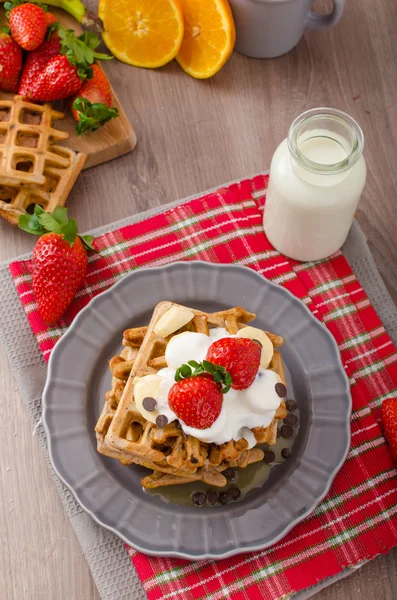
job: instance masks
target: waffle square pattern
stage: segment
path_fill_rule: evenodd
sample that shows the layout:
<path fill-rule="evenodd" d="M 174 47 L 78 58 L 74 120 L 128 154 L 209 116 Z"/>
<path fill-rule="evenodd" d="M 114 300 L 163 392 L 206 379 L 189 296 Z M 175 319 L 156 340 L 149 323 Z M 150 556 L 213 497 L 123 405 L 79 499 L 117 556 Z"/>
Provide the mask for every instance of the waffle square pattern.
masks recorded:
<path fill-rule="evenodd" d="M 83 166 L 86 157 L 58 144 L 69 137 L 68 133 L 53 128 L 53 121 L 63 119 L 63 113 L 53 110 L 51 104 L 37 105 L 26 101 L 20 96 L 15 96 L 13 100 L 0 100 L 0 215 L 13 224 L 17 224 L 20 215 L 33 210 L 35 204 L 40 204 L 45 211 L 50 212 L 57 206 L 63 206 L 74 183 Z"/>

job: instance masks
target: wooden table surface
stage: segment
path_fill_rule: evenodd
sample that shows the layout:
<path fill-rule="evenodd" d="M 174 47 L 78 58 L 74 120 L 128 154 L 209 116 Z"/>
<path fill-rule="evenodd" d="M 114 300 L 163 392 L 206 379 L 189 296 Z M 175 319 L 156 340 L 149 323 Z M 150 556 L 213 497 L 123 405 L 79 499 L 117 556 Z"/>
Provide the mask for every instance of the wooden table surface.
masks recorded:
<path fill-rule="evenodd" d="M 365 155 L 368 167 L 368 179 L 357 216 L 367 236 L 378 267 L 393 298 L 397 302 L 397 184 L 396 171 L 397 143 L 397 3 L 391 0 L 347 0 L 342 22 L 333 30 L 307 33 L 294 51 L 276 60 L 258 61 L 234 54 L 223 70 L 210 81 L 197 81 L 182 72 L 175 62 L 155 71 L 140 70 L 115 61 L 107 65 L 107 72 L 137 133 L 138 145 L 132 154 L 84 172 L 73 189 L 69 201 L 70 214 L 78 219 L 82 231 L 268 168 L 275 148 L 286 135 L 289 125 L 298 114 L 311 107 L 330 106 L 344 110 L 356 118 L 363 128 L 366 140 Z M 6 600 L 97 600 L 99 596 L 76 538 L 65 516 L 53 481 L 20 399 L 4 351 L 0 348 L 0 412 L 3 425 L 0 441 L 1 482 L 0 493 L 1 584 L 0 598 Z M 397 597 L 397 550 L 387 556 L 378 558 L 354 574 L 316 595 L 321 600 L 346 600 L 362 598 L 385 600 Z M 0 225 L 0 260 L 9 259 L 32 249 L 35 240 L 3 221 Z"/>

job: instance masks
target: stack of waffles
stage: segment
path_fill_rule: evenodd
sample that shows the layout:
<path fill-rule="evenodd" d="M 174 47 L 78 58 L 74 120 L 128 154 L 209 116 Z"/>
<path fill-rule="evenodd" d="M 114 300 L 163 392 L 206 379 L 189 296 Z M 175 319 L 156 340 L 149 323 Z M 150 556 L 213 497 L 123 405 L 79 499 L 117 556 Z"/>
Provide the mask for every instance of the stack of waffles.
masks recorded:
<path fill-rule="evenodd" d="M 70 191 L 85 162 L 86 154 L 76 153 L 69 149 L 58 144 L 70 136 L 66 133 L 53 128 L 53 121 L 64 118 L 63 114 L 52 109 L 51 104 L 37 105 L 26 101 L 20 96 L 15 96 L 14 99 L 0 101 L 0 215 L 13 224 L 17 226 L 20 215 L 33 211 L 34 205 L 39 204 L 46 212 L 51 212 L 58 206 L 64 206 Z"/>
<path fill-rule="evenodd" d="M 232 440 L 224 444 L 204 443 L 189 435 L 185 435 L 177 420 L 160 427 L 145 419 L 138 409 L 134 399 L 134 378 L 156 373 L 167 365 L 165 359 L 165 350 L 171 338 L 184 331 L 192 331 L 209 335 L 209 329 L 217 327 L 225 328 L 230 334 L 235 334 L 256 316 L 239 307 L 209 314 L 191 308 L 179 307 L 194 313 L 194 318 L 187 324 L 165 337 L 156 334 L 156 326 L 162 317 L 173 307 L 179 306 L 171 302 L 165 301 L 157 305 L 148 326 L 125 330 L 123 337 L 123 351 L 109 362 L 112 375 L 112 389 L 106 393 L 104 408 L 96 426 L 97 448 L 100 453 L 118 460 L 124 465 L 137 464 L 154 471 L 142 479 L 143 487 L 150 488 L 201 481 L 213 486 L 222 487 L 228 482 L 222 473 L 227 467 L 243 468 L 252 463 L 262 460 L 264 456 L 263 450 L 257 447 L 249 448 L 246 439 Z M 286 416 L 286 403 L 282 400 L 273 420 L 267 428 L 258 427 L 252 430 L 258 445 L 264 443 L 271 445 L 276 443 L 278 421 Z M 285 385 L 285 377 L 281 356 L 277 348 L 283 344 L 282 337 L 266 332 L 275 349 L 269 368 L 277 373 Z"/>

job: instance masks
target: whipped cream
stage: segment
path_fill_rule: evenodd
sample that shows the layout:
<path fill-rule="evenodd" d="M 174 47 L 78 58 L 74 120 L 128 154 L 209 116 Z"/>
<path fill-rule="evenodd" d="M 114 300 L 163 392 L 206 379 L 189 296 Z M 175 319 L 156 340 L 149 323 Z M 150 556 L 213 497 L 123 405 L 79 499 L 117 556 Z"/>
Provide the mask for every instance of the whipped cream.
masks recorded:
<path fill-rule="evenodd" d="M 187 426 L 183 421 L 179 419 L 182 429 L 187 435 L 191 435 L 204 442 L 220 444 L 233 440 L 246 439 L 250 448 L 256 444 L 255 438 L 250 429 L 257 427 L 266 427 L 271 423 L 280 404 L 281 400 L 275 390 L 275 385 L 281 381 L 280 377 L 272 370 L 260 367 L 252 386 L 244 390 L 238 390 L 230 389 L 223 397 L 223 404 L 220 414 L 211 427 L 204 429 L 199 429 Z M 157 374 L 136 378 L 134 384 L 136 397 L 150 396 L 155 398 L 157 402 L 156 411 L 148 412 L 141 407 L 141 403 L 137 401 L 137 406 L 145 418 L 154 423 L 158 415 L 165 415 L 170 422 L 178 418 L 168 405 L 168 394 L 175 381 L 175 371 L 183 364 L 190 360 L 203 361 L 211 344 L 216 340 L 232 336 L 223 328 L 210 329 L 210 335 L 192 332 L 187 332 L 174 336 L 170 341 L 166 349 L 165 357 L 168 367 L 160 370 Z"/>

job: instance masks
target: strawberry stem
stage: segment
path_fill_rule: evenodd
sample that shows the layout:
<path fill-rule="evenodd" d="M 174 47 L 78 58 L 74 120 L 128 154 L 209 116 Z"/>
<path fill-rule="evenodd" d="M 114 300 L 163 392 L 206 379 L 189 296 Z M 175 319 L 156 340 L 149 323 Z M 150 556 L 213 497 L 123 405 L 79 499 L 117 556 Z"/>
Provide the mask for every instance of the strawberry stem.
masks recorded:
<path fill-rule="evenodd" d="M 40 205 L 36 204 L 34 210 L 33 215 L 27 214 L 20 215 L 18 224 L 19 228 L 28 233 L 39 236 L 43 235 L 50 232 L 63 235 L 64 240 L 68 242 L 72 247 L 77 237 L 79 237 L 86 248 L 96 251 L 93 246 L 94 236 L 82 236 L 78 235 L 77 220 L 68 218 L 67 208 L 58 206 L 52 213 L 45 212 Z"/>
<path fill-rule="evenodd" d="M 175 377 L 175 381 L 178 382 L 184 379 L 201 375 L 206 372 L 211 375 L 216 383 L 221 386 L 222 393 L 225 394 L 229 391 L 232 383 L 232 379 L 230 373 L 223 367 L 205 360 L 201 362 L 191 360 L 186 363 L 188 364 L 183 364 L 176 370 Z"/>
<path fill-rule="evenodd" d="M 100 39 L 97 33 L 85 31 L 84 33 L 77 37 L 72 29 L 66 29 L 61 23 L 57 22 L 50 25 L 48 29 L 48 36 L 56 30 L 61 40 L 61 46 L 60 53 L 66 56 L 71 65 L 77 68 L 79 77 L 83 80 L 93 78 L 93 73 L 92 64 L 97 60 L 111 60 L 114 56 L 101 53 L 95 51 L 100 43 Z"/>
<path fill-rule="evenodd" d="M 73 109 L 78 111 L 79 115 L 79 120 L 76 129 L 77 134 L 80 135 L 88 131 L 94 131 L 110 120 L 120 115 L 118 108 L 110 108 L 102 103 L 91 103 L 88 99 L 81 97 L 77 97 L 73 104 Z"/>

